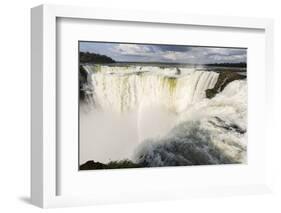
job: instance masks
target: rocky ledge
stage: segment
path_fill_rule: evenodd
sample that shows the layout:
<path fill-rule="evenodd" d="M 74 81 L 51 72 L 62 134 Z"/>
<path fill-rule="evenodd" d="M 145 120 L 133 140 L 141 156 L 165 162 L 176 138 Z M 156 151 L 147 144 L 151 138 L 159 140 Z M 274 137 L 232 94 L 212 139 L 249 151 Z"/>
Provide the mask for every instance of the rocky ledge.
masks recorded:
<path fill-rule="evenodd" d="M 92 161 L 88 161 L 80 166 L 80 170 L 89 170 L 106 169 L 112 169 L 129 168 L 137 168 L 141 167 L 141 165 L 133 163 L 132 161 L 128 160 L 124 160 L 120 161 L 112 161 L 106 164 L 98 162 Z"/>
<path fill-rule="evenodd" d="M 215 85 L 212 89 L 208 89 L 204 92 L 206 92 L 206 97 L 210 99 L 214 97 L 217 93 L 221 92 L 229 83 L 235 80 L 240 80 L 248 78 L 245 76 L 247 75 L 242 75 L 236 72 L 228 71 L 223 71 L 219 73 L 219 76 L 217 81 Z"/>

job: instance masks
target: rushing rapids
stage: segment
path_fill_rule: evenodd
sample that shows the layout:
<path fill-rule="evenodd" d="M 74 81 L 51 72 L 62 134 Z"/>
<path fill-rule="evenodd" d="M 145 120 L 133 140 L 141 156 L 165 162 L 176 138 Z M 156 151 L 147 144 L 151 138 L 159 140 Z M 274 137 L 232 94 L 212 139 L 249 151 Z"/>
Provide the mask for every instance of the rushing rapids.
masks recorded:
<path fill-rule="evenodd" d="M 247 96 L 246 98 L 247 86 L 246 81 L 235 81 L 229 84 L 221 93 L 211 100 L 207 99 L 195 104 L 191 105 L 190 108 L 180 115 L 173 128 L 166 134 L 160 137 L 145 139 L 139 147 L 135 156 L 135 161 L 140 162 L 147 166 L 163 166 L 168 165 L 172 166 L 179 165 L 190 165 L 240 163 L 246 162 L 247 138 L 247 128 L 246 124 L 247 108 Z"/>
<path fill-rule="evenodd" d="M 220 73 L 206 70 L 202 67 L 171 67 L 132 65 L 125 66 L 113 65 L 92 65 L 86 64 L 82 66 L 87 73 L 87 81 L 82 88 L 87 94 L 86 105 L 94 111 L 115 113 L 124 117 L 129 113 L 133 112 L 137 115 L 131 119 L 138 119 L 136 127 L 124 126 L 118 132 L 125 128 L 138 129 L 128 142 L 128 148 L 115 145 L 113 151 L 107 150 L 111 159 L 116 160 L 130 159 L 135 163 L 148 167 L 159 166 L 198 165 L 207 164 L 242 163 L 246 161 L 247 133 L 246 117 L 247 113 L 247 80 L 236 80 L 230 83 L 212 99 L 206 98 L 205 90 L 214 88 Z M 104 158 L 98 158 L 96 153 L 91 153 L 82 162 L 89 160 L 99 160 L 105 162 Z M 98 117 L 83 116 L 82 120 L 90 119 L 94 122 Z M 89 128 L 90 135 L 94 129 Z M 170 118 L 164 118 L 167 113 Z M 114 158 L 114 153 L 120 154 Z M 114 122 L 109 122 L 112 127 Z M 116 131 L 119 126 L 115 125 Z M 148 113 L 145 109 L 150 109 Z"/>

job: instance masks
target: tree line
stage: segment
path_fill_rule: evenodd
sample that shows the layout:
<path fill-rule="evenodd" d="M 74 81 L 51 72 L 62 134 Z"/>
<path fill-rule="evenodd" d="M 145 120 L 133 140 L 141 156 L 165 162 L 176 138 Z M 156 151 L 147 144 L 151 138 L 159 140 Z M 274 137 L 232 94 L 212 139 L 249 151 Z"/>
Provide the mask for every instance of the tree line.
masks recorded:
<path fill-rule="evenodd" d="M 105 55 L 98 54 L 96 53 L 84 52 L 80 52 L 80 63 L 116 63 L 114 62 L 116 61 L 111 58 Z"/>

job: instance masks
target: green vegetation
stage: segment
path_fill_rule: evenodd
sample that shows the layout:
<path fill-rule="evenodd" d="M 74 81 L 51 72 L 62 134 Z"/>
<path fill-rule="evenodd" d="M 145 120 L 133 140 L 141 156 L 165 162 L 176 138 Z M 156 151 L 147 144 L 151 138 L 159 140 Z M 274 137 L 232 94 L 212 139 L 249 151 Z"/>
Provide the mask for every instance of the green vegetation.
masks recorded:
<path fill-rule="evenodd" d="M 95 54 L 97 53 L 84 52 L 80 52 L 80 63 L 115 63 L 115 61 L 111 58 L 105 55 Z"/>
<path fill-rule="evenodd" d="M 217 93 L 221 92 L 229 83 L 235 80 L 241 80 L 246 78 L 246 76 L 238 74 L 239 73 L 228 71 L 222 71 L 224 72 L 220 72 L 219 77 L 213 89 L 208 89 L 204 92 L 206 92 L 206 97 L 210 99 L 214 97 Z"/>
<path fill-rule="evenodd" d="M 234 68 L 232 67 L 239 68 L 246 68 L 247 66 L 248 65 L 244 62 L 239 62 L 241 63 L 220 63 L 208 64 L 204 64 L 208 66 L 223 67 L 230 67 Z"/>
<path fill-rule="evenodd" d="M 109 163 L 105 164 L 98 162 L 92 161 L 88 161 L 80 166 L 80 170 L 88 170 L 105 169 L 112 169 L 129 168 L 137 168 L 144 167 L 139 164 L 133 163 L 132 161 L 128 160 L 123 160 L 121 161 L 110 161 Z"/>

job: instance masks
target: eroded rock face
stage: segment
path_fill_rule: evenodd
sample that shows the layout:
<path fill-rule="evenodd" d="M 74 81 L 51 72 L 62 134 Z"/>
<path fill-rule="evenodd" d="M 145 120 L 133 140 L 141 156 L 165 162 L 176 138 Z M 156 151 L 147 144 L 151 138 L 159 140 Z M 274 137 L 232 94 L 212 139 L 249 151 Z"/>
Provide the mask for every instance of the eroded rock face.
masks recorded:
<path fill-rule="evenodd" d="M 87 82 L 88 74 L 84 68 L 80 65 L 79 68 L 79 96 L 80 100 L 84 101 L 86 97 L 86 93 L 84 89 L 87 84 Z"/>
<path fill-rule="evenodd" d="M 206 97 L 210 99 L 214 97 L 217 93 L 221 92 L 229 83 L 235 80 L 239 80 L 246 79 L 246 76 L 235 72 L 227 71 L 222 71 L 224 72 L 220 72 L 219 77 L 213 89 L 208 89 L 204 92 L 206 92 Z"/>

